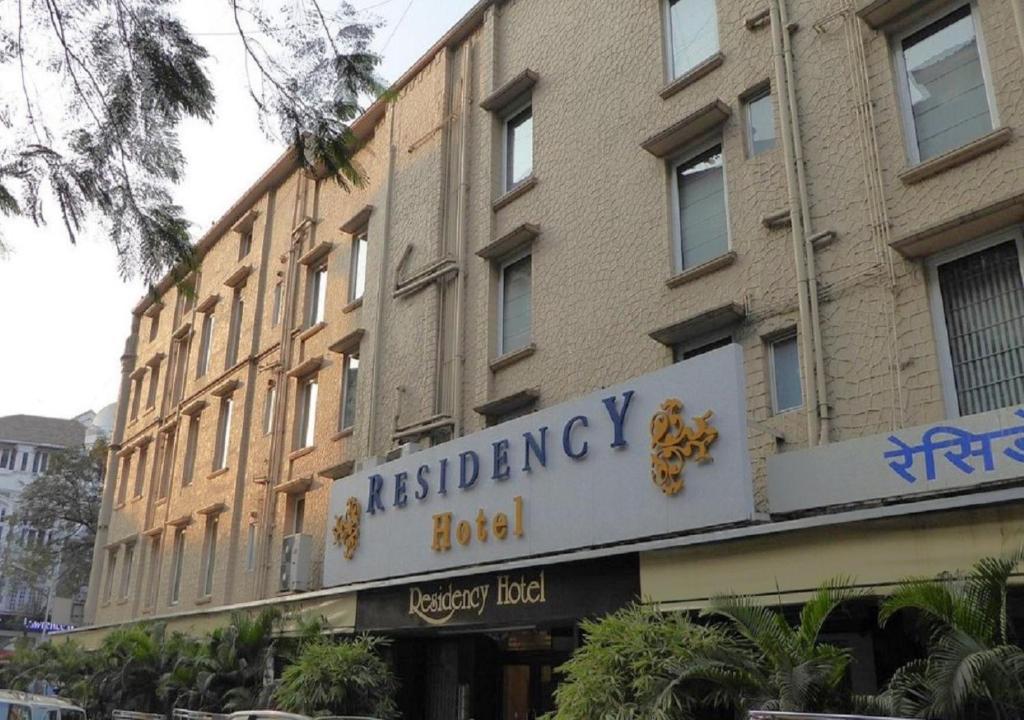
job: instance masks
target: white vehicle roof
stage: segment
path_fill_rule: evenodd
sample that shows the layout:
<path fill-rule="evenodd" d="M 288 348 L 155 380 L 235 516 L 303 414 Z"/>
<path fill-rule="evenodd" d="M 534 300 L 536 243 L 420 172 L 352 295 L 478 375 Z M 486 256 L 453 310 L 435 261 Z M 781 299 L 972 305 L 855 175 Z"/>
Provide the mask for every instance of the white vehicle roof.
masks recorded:
<path fill-rule="evenodd" d="M 247 720 L 250 718 L 257 718 L 261 720 L 312 720 L 309 716 L 273 710 L 250 710 L 234 712 L 227 716 L 231 720 Z"/>
<path fill-rule="evenodd" d="M 81 707 L 63 698 L 52 696 L 41 695 L 12 690 L 0 690 L 0 702 L 11 702 L 32 705 L 44 705 L 50 707 L 54 707 L 84 711 Z"/>

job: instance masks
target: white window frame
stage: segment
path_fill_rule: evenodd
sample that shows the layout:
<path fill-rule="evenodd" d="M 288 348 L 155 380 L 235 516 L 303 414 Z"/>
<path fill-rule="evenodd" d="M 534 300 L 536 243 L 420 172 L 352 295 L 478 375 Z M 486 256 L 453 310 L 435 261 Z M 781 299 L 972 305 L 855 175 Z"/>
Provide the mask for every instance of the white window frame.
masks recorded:
<path fill-rule="evenodd" d="M 307 317 L 307 327 L 311 327 L 326 320 L 326 315 L 328 268 L 327 259 L 311 266 L 309 271 Z"/>
<path fill-rule="evenodd" d="M 103 600 L 104 604 L 109 603 L 113 597 L 114 584 L 120 550 L 119 545 L 109 549 L 107 555 L 107 574 L 105 580 L 103 595 Z"/>
<path fill-rule="evenodd" d="M 364 298 L 367 279 L 368 267 L 366 263 L 369 246 L 368 237 L 369 239 L 368 226 L 363 226 L 353 233 L 351 243 L 348 293 L 348 302 L 353 303 Z M 363 289 L 358 289 L 357 283 L 360 262 L 363 262 Z M 365 247 L 360 250 L 360 243 L 365 243 Z"/>
<path fill-rule="evenodd" d="M 185 431 L 185 443 L 182 472 L 181 476 L 183 488 L 191 485 L 195 478 L 195 470 L 198 452 L 201 428 L 201 415 L 198 414 L 189 416 L 189 421 L 188 426 Z M 193 426 L 195 429 L 194 435 L 192 430 Z"/>
<path fill-rule="evenodd" d="M 255 522 L 250 520 L 247 527 L 246 569 L 245 571 L 248 573 L 254 572 L 256 564 L 256 547 L 257 527 Z"/>
<path fill-rule="evenodd" d="M 242 327 L 244 319 L 245 297 L 244 298 L 245 283 L 236 287 L 232 295 L 229 322 L 229 332 L 225 358 L 225 371 L 238 363 L 242 340 Z"/>
<path fill-rule="evenodd" d="M 133 566 L 135 561 L 136 547 L 135 543 L 126 543 L 124 553 L 125 556 L 122 568 L 122 575 L 120 593 L 119 597 L 121 601 L 127 600 L 131 592 L 130 586 L 134 569 Z"/>
<path fill-rule="evenodd" d="M 277 387 L 276 383 L 270 383 L 267 387 L 267 391 L 264 398 L 263 421 L 263 435 L 269 435 L 273 429 L 277 398 Z"/>
<path fill-rule="evenodd" d="M 271 323 L 271 327 L 276 327 L 279 323 L 281 319 L 281 315 L 283 296 L 283 281 L 280 280 L 274 285 Z"/>
<path fill-rule="evenodd" d="M 201 566 L 201 577 L 200 598 L 207 598 L 212 596 L 215 583 L 216 557 L 217 543 L 220 519 L 218 513 L 207 515 L 204 532 L 203 552 Z"/>
<path fill-rule="evenodd" d="M 342 372 L 341 385 L 342 389 L 341 398 L 341 403 L 339 413 L 339 431 L 348 430 L 354 428 L 355 422 L 355 416 L 358 411 L 358 396 L 359 368 L 357 368 L 356 385 L 355 389 L 356 395 L 356 402 L 351 422 L 346 424 L 345 419 L 345 408 L 347 403 L 349 390 L 348 385 L 348 378 L 351 370 L 350 365 L 350 360 L 355 359 L 358 363 L 360 354 L 356 351 L 343 354 L 342 359 Z"/>
<path fill-rule="evenodd" d="M 673 32 L 670 7 L 670 0 L 661 0 L 663 36 L 663 48 L 666 78 L 667 82 L 671 82 L 685 75 L 716 54 L 721 52 L 721 38 L 720 15 L 718 11 L 719 0 L 715 0 L 715 28 L 717 40 L 717 50 L 707 57 L 699 61 L 693 66 L 677 73 L 675 66 L 675 56 L 673 40 Z"/>
<path fill-rule="evenodd" d="M 730 211 L 728 172 L 724 141 L 721 131 L 716 131 L 713 135 L 705 137 L 697 143 L 690 145 L 683 151 L 675 155 L 668 163 L 668 181 L 670 186 L 671 200 L 672 255 L 675 273 L 679 273 L 696 266 L 684 267 L 682 253 L 682 232 L 680 220 L 680 201 L 677 174 L 679 168 L 691 163 L 696 158 L 716 146 L 721 146 L 723 192 L 725 208 L 726 234 L 726 246 L 722 254 L 723 255 L 733 250 L 733 238 Z"/>
<path fill-rule="evenodd" d="M 530 310 L 530 340 L 523 347 L 528 346 L 532 342 L 533 334 L 534 301 L 533 264 L 533 248 L 529 247 L 506 257 L 498 266 L 497 301 L 497 336 L 496 341 L 498 358 L 508 353 L 523 349 L 508 350 L 504 346 L 504 337 L 503 332 L 504 320 L 505 269 L 511 265 L 526 257 L 531 256 Z"/>
<path fill-rule="evenodd" d="M 216 472 L 229 467 L 229 461 L 232 417 L 234 409 L 234 402 L 232 397 L 228 395 L 221 399 L 218 415 L 216 436 L 215 441 L 213 471 Z"/>
<path fill-rule="evenodd" d="M 510 192 L 525 182 L 534 174 L 535 164 L 535 141 L 531 145 L 531 171 L 527 176 L 517 182 L 513 182 L 510 173 L 511 168 L 510 145 L 510 125 L 512 120 L 529 108 L 531 112 L 531 121 L 534 125 L 534 130 L 531 134 L 531 139 L 535 138 L 535 118 L 532 93 L 528 93 L 513 104 L 501 115 L 502 129 L 502 169 L 501 184 L 503 193 Z"/>
<path fill-rule="evenodd" d="M 748 158 L 755 158 L 773 151 L 778 148 L 780 140 L 779 133 L 780 129 L 776 109 L 777 103 L 771 86 L 767 85 L 751 93 L 742 99 L 746 149 Z M 775 131 L 774 144 L 772 148 L 755 153 L 753 132 L 754 128 L 751 116 L 751 108 L 754 103 L 767 98 L 770 100 L 772 110 L 773 126 Z M 724 154 L 723 156 L 723 167 L 724 165 Z"/>
<path fill-rule="evenodd" d="M 209 367 L 212 356 L 213 337 L 215 330 L 216 320 L 216 316 L 213 310 L 204 314 L 203 322 L 200 328 L 200 338 L 197 362 L 196 377 L 201 378 L 209 371 Z"/>
<path fill-rule="evenodd" d="M 185 528 L 176 528 L 172 540 L 172 561 L 169 594 L 169 605 L 174 606 L 180 604 L 181 592 L 181 583 L 183 572 L 183 568 L 185 544 Z"/>
<path fill-rule="evenodd" d="M 939 267 L 948 263 L 1012 240 L 1016 245 L 1018 253 L 1018 261 L 1024 283 L 1024 226 L 1015 226 L 996 233 L 973 240 L 930 257 L 926 260 L 928 291 L 935 337 L 940 377 L 946 414 L 949 419 L 961 417 L 958 399 L 948 332 L 938 273 Z"/>
<path fill-rule="evenodd" d="M 149 551 L 150 561 L 148 571 L 148 585 L 146 603 L 146 608 L 155 608 L 158 602 L 160 573 L 162 556 L 161 551 L 162 539 L 162 535 L 155 535 L 150 538 L 150 544 Z"/>
<path fill-rule="evenodd" d="M 318 375 L 314 373 L 299 379 L 298 398 L 296 409 L 295 441 L 294 446 L 296 450 L 308 448 L 315 446 L 316 416 L 319 390 Z M 311 385 L 316 387 L 315 391 L 310 390 Z"/>
<path fill-rule="evenodd" d="M 147 442 L 139 447 L 139 457 L 136 465 L 134 482 L 132 496 L 133 500 L 143 497 L 145 490 L 145 475 L 148 469 L 149 445 L 151 444 Z"/>
<path fill-rule="evenodd" d="M 971 18 L 974 25 L 986 96 L 993 130 L 998 129 L 1000 125 L 985 40 L 976 0 L 956 0 L 941 5 L 922 15 L 917 15 L 909 23 L 899 27 L 898 31 L 892 34 L 890 41 L 890 49 L 896 74 L 896 89 L 907 159 L 910 166 L 922 164 L 920 153 L 904 54 L 902 44 L 905 39 L 965 5 L 970 6 Z"/>
<path fill-rule="evenodd" d="M 806 405 L 806 397 L 803 372 L 803 359 L 798 330 L 794 328 L 771 336 L 765 340 L 767 346 L 770 396 L 772 411 L 773 415 L 781 415 L 800 410 Z M 791 339 L 795 340 L 797 349 L 797 371 L 801 396 L 799 404 L 791 407 L 780 408 L 778 404 L 778 393 L 776 381 L 775 352 L 776 344 Z"/>

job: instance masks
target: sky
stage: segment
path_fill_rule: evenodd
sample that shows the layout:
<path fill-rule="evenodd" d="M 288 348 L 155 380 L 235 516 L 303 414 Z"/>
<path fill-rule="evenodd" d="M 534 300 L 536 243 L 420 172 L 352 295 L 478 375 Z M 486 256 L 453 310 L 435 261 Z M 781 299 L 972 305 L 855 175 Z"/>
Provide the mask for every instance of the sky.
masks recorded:
<path fill-rule="evenodd" d="M 144 293 L 144 283 L 120 279 L 114 247 L 101 236 L 82 237 L 72 246 L 51 209 L 51 225 L 39 228 L 24 220 L 0 219 L 0 230 L 10 251 L 0 263 L 0 416 L 23 413 L 68 418 L 90 409 L 95 410 L 117 400 L 121 355 L 130 326 L 131 310 Z M 215 122 L 185 121 L 180 142 L 188 161 L 188 170 L 174 197 L 194 224 L 194 240 L 223 214 L 284 150 L 266 139 L 258 126 L 256 112 L 246 90 L 243 58 L 226 0 L 181 0 L 182 18 L 213 56 L 209 68 L 218 97 Z M 383 56 L 381 75 L 389 82 L 394 81 L 470 9 L 476 0 L 352 0 L 352 5 L 384 23 L 374 38 L 374 49 Z"/>

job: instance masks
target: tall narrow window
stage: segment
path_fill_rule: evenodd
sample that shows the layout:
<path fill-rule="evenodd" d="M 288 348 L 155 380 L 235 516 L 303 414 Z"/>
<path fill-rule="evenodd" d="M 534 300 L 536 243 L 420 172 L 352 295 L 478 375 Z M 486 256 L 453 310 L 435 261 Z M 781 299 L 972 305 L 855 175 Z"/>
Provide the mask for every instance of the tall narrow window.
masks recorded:
<path fill-rule="evenodd" d="M 198 444 L 200 423 L 200 415 L 190 417 L 187 431 L 185 451 L 182 473 L 182 486 L 189 486 L 193 480 L 198 448 Z"/>
<path fill-rule="evenodd" d="M 505 191 L 510 190 L 529 177 L 533 171 L 533 123 L 532 106 L 528 106 L 514 114 L 505 121 Z"/>
<path fill-rule="evenodd" d="M 362 298 L 365 290 L 366 272 L 366 261 L 368 238 L 367 230 L 365 228 L 353 235 L 352 248 L 352 254 L 350 268 L 349 295 L 349 302 L 354 302 Z"/>
<path fill-rule="evenodd" d="M 241 260 L 247 256 L 252 250 L 253 238 L 252 229 L 250 228 L 239 235 L 238 260 Z"/>
<path fill-rule="evenodd" d="M 219 520 L 219 514 L 212 514 L 207 517 L 205 530 L 203 558 L 202 563 L 202 579 L 201 596 L 206 597 L 211 596 L 213 592 L 215 573 L 217 539 Z"/>
<path fill-rule="evenodd" d="M 504 264 L 500 271 L 499 290 L 500 323 L 499 332 L 500 345 L 498 354 L 505 354 L 523 348 L 530 342 L 532 309 L 532 259 L 530 254 Z"/>
<path fill-rule="evenodd" d="M 354 426 L 357 406 L 357 398 L 359 359 L 357 354 L 346 354 L 343 361 L 342 398 L 340 425 L 340 429 L 344 430 Z"/>
<path fill-rule="evenodd" d="M 312 376 L 302 381 L 299 393 L 299 400 L 296 431 L 296 448 L 310 447 L 314 445 L 315 439 L 315 425 L 318 384 L 316 376 Z"/>
<path fill-rule="evenodd" d="M 157 398 L 160 374 L 160 362 L 154 362 L 150 365 L 149 378 L 149 384 L 146 409 L 151 409 L 155 407 Z"/>
<path fill-rule="evenodd" d="M 128 598 L 130 591 L 130 585 L 132 577 L 135 552 L 135 543 L 125 545 L 125 554 L 120 593 L 120 598 L 123 600 Z"/>
<path fill-rule="evenodd" d="M 158 499 L 163 499 L 169 497 L 169 492 L 175 457 L 175 449 L 176 431 L 172 430 L 163 434 L 162 439 L 163 445 L 161 449 L 162 453 L 158 494 Z"/>
<path fill-rule="evenodd" d="M 951 412 L 966 415 L 1024 404 L 1024 283 L 1022 279 L 1020 257 L 1021 240 L 1018 235 L 968 254 L 961 253 L 937 265 L 936 272 L 941 305 L 936 314 L 941 315 L 946 336 L 944 364 L 948 367 L 947 383 L 953 386 L 947 394 Z"/>
<path fill-rule="evenodd" d="M 254 520 L 250 520 L 247 529 L 247 543 L 246 566 L 246 572 L 254 572 L 256 563 L 256 537 L 257 527 Z"/>
<path fill-rule="evenodd" d="M 775 148 L 776 144 L 776 130 L 774 114 L 774 105 L 770 90 L 767 89 L 749 98 L 745 103 L 747 130 L 748 154 L 753 157 Z"/>
<path fill-rule="evenodd" d="M 150 315 L 149 330 L 149 341 L 154 341 L 158 335 L 159 329 L 160 314 L 159 311 L 155 311 Z"/>
<path fill-rule="evenodd" d="M 171 605 L 179 604 L 184 555 L 185 539 L 185 529 L 180 527 L 175 529 L 172 550 L 172 562 L 169 595 L 169 601 Z"/>
<path fill-rule="evenodd" d="M 912 161 L 924 161 L 966 144 L 991 131 L 993 127 L 992 111 L 972 3 L 967 3 L 947 14 L 897 39 L 896 53 L 900 76 L 900 88 Z"/>
<path fill-rule="evenodd" d="M 672 78 L 679 78 L 719 51 L 718 25 L 715 0 L 667 0 L 666 8 L 668 29 L 670 70 Z"/>
<path fill-rule="evenodd" d="M 304 529 L 304 523 L 306 500 L 304 494 L 294 496 L 292 515 L 291 534 L 301 534 Z"/>
<path fill-rule="evenodd" d="M 149 443 L 141 446 L 139 453 L 139 458 L 136 471 L 133 498 L 138 498 L 142 497 L 144 490 L 149 448 Z"/>
<path fill-rule="evenodd" d="M 208 370 L 211 356 L 213 335 L 215 323 L 215 314 L 210 310 L 203 315 L 203 322 L 200 335 L 200 339 L 196 371 L 196 377 L 200 378 L 204 376 Z"/>
<path fill-rule="evenodd" d="M 131 419 L 137 419 L 141 405 L 143 386 L 143 375 L 138 375 L 133 379 L 131 414 Z"/>
<path fill-rule="evenodd" d="M 214 471 L 228 467 L 230 444 L 231 420 L 233 401 L 231 397 L 226 397 L 221 400 L 218 421 L 216 442 L 213 467 Z"/>
<path fill-rule="evenodd" d="M 130 472 L 131 474 L 131 454 L 129 453 L 122 458 L 121 465 L 121 472 L 119 480 L 118 493 L 118 504 L 124 504 L 127 497 L 128 486 L 131 481 Z"/>
<path fill-rule="evenodd" d="M 276 385 L 271 383 L 268 387 L 264 402 L 263 421 L 263 428 L 264 434 L 269 434 L 272 430 L 273 426 L 276 401 Z"/>
<path fill-rule="evenodd" d="M 240 285 L 235 290 L 233 294 L 229 327 L 229 332 L 228 345 L 226 359 L 226 368 L 231 368 L 237 361 L 240 348 L 241 334 L 244 312 L 244 299 L 243 297 L 244 285 Z"/>
<path fill-rule="evenodd" d="M 283 282 L 279 280 L 275 285 L 273 292 L 272 315 L 272 327 L 278 325 L 281 318 L 283 294 Z"/>
<path fill-rule="evenodd" d="M 774 412 L 779 413 L 797 408 L 802 405 L 802 392 L 800 376 L 800 364 L 797 334 L 793 334 L 777 339 L 770 343 L 769 359 L 771 372 L 773 407 Z"/>
<path fill-rule="evenodd" d="M 35 474 L 45 473 L 48 466 L 48 458 L 49 454 L 46 450 L 36 449 L 33 456 L 33 461 L 32 472 Z"/>
<path fill-rule="evenodd" d="M 118 558 L 119 547 L 115 547 L 108 550 L 107 557 L 107 574 L 105 580 L 103 596 L 105 602 L 109 602 L 112 598 Z"/>
<path fill-rule="evenodd" d="M 174 404 L 180 402 L 183 396 L 186 377 L 189 344 L 187 338 L 183 338 L 175 341 L 172 352 L 174 365 L 171 397 Z"/>
<path fill-rule="evenodd" d="M 147 589 L 146 606 L 151 609 L 156 606 L 158 600 L 160 565 L 161 537 L 158 535 L 151 538 L 148 574 L 149 576 Z"/>
<path fill-rule="evenodd" d="M 675 201 L 678 208 L 678 238 L 677 255 L 680 270 L 688 269 L 702 264 L 728 252 L 728 227 L 725 192 L 724 169 L 721 145 L 716 145 L 700 154 L 675 165 Z"/>
<path fill-rule="evenodd" d="M 308 303 L 307 328 L 324 321 L 325 317 L 327 278 L 327 266 L 326 261 L 310 269 L 308 283 Z"/>

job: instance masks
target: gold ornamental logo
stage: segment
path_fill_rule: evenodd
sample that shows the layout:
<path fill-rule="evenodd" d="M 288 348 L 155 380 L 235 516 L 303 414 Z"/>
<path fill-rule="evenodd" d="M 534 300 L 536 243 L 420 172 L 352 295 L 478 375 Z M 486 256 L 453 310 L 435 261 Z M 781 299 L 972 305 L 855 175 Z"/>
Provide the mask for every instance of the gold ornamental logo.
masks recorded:
<path fill-rule="evenodd" d="M 678 399 L 667 399 L 651 419 L 651 463 L 653 483 L 667 496 L 675 496 L 685 487 L 684 471 L 687 461 L 705 463 L 713 460 L 708 448 L 718 439 L 718 430 L 709 424 L 714 412 L 709 410 L 699 417 L 693 417 L 694 427 L 688 426 L 682 413 L 684 404 Z"/>
<path fill-rule="evenodd" d="M 362 509 L 360 501 L 354 497 L 350 497 L 347 502 L 346 513 L 342 516 L 336 516 L 336 521 L 333 530 L 335 546 L 344 546 L 344 556 L 346 560 L 352 560 L 359 544 Z"/>

